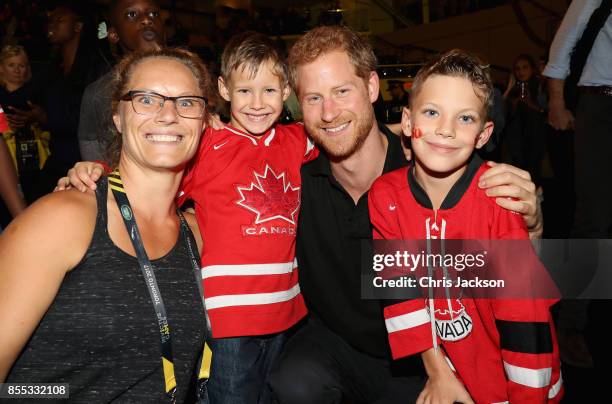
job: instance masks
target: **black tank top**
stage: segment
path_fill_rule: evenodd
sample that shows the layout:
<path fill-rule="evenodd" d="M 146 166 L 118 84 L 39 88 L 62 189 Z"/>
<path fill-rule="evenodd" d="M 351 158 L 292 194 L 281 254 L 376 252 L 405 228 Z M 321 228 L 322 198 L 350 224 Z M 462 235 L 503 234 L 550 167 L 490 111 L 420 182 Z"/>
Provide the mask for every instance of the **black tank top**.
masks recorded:
<path fill-rule="evenodd" d="M 6 382 L 15 383 L 69 383 L 70 402 L 96 403 L 114 401 L 143 403 L 168 401 L 165 395 L 158 326 L 155 313 L 137 259 L 119 249 L 110 239 L 107 228 L 107 181 L 104 177 L 98 184 L 96 193 L 98 212 L 92 241 L 82 261 L 67 274 L 54 301 L 10 371 Z M 177 402 L 191 401 L 197 372 L 197 359 L 202 351 L 205 322 L 202 304 L 184 236 L 179 230 L 179 239 L 170 252 L 164 257 L 151 261 L 166 308 L 172 335 L 172 345 L 177 386 Z"/>

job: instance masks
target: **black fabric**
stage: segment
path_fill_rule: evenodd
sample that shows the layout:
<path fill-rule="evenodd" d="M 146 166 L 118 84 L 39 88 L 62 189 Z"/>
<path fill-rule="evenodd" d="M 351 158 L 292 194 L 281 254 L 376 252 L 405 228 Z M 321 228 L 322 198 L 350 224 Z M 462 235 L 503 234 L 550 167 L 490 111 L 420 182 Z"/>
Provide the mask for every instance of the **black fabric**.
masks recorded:
<path fill-rule="evenodd" d="M 341 337 L 321 323 L 319 319 L 310 317 L 308 321 L 287 343 L 277 367 L 272 372 L 269 383 L 277 402 L 283 404 L 382 403 L 414 403 L 423 386 L 423 380 L 419 378 L 393 377 L 388 361 L 365 354 L 356 350 Z"/>
<path fill-rule="evenodd" d="M 546 322 L 525 322 L 496 320 L 496 324 L 500 337 L 500 345 L 501 349 L 513 352 L 534 354 L 553 353 L 553 345 L 550 325 Z"/>
<path fill-rule="evenodd" d="M 582 35 L 572 51 L 570 58 L 570 73 L 565 82 L 565 93 L 566 103 L 572 110 L 576 107 L 578 92 L 577 86 L 589 55 L 596 39 L 612 10 L 612 0 L 603 0 L 600 6 L 592 14 Z"/>
<path fill-rule="evenodd" d="M 51 192 L 59 178 L 64 176 L 68 169 L 72 168 L 76 162 L 81 161 L 78 140 L 78 128 L 80 116 L 80 107 L 85 87 L 107 72 L 109 68 L 107 61 L 103 60 L 97 47 L 82 37 L 71 71 L 66 74 L 62 71 L 59 65 L 48 69 L 47 95 L 44 107 L 47 113 L 47 121 L 46 128 L 51 134 L 50 146 L 51 154 L 43 170 L 47 183 L 47 191 Z"/>
<path fill-rule="evenodd" d="M 21 109 L 29 110 L 30 108 L 26 101 L 30 101 L 34 104 L 39 105 L 44 102 L 45 96 L 44 92 L 38 82 L 34 80 L 31 80 L 16 90 L 12 92 L 7 91 L 4 86 L 0 86 L 0 104 L 3 108 L 5 113 L 11 113 L 10 106 Z"/>
<path fill-rule="evenodd" d="M 361 242 L 372 239 L 372 231 L 368 213 L 367 194 L 363 195 L 356 205 L 351 197 L 333 177 L 328 157 L 322 152 L 319 157 L 302 168 L 302 186 L 301 209 L 298 228 L 296 253 L 300 270 L 300 287 L 310 312 L 315 314 L 328 327 L 348 342 L 355 349 L 380 358 L 389 358 L 390 354 L 382 310 L 383 306 L 380 300 L 366 300 L 361 298 Z M 383 172 L 388 172 L 405 166 L 407 162 L 402 150 L 399 137 L 389 132 L 385 127 L 381 127 L 388 140 L 388 148 Z"/>
<path fill-rule="evenodd" d="M 154 310 L 136 258 L 119 249 L 108 236 L 106 207 L 107 187 L 105 178 L 99 182 L 97 191 L 98 211 L 92 242 L 81 262 L 66 275 L 55 299 L 9 373 L 7 383 L 36 383 L 53 382 L 70 384 L 70 402 L 85 403 L 109 402 L 115 400 L 122 402 L 168 402 L 164 389 L 158 326 Z M 202 351 L 204 332 L 206 327 L 201 300 L 183 235 L 179 232 L 177 243 L 165 256 L 151 261 L 166 307 L 171 329 L 175 371 L 177 379 L 177 402 L 190 401 L 188 391 L 195 384 L 198 358 Z"/>
<path fill-rule="evenodd" d="M 571 235 L 576 238 L 609 238 L 612 234 L 612 186 L 608 178 L 612 173 L 612 159 L 609 154 L 612 148 L 612 97 L 599 94 L 581 94 L 577 107 L 575 123 L 575 175 L 576 207 L 574 225 Z"/>
<path fill-rule="evenodd" d="M 470 185 L 476 173 L 483 163 L 483 161 L 477 154 L 473 153 L 467 166 L 465 171 L 456 183 L 452 187 L 444 199 L 441 205 L 440 209 L 449 209 L 455 206 L 461 199 Z M 417 202 L 424 207 L 429 209 L 433 209 L 433 206 L 429 197 L 414 177 L 414 165 L 408 172 L 407 179 L 410 189 Z"/>
<path fill-rule="evenodd" d="M 547 126 L 545 115 L 539 111 L 535 110 L 524 102 L 515 99 L 509 96 L 509 104 L 517 103 L 515 108 L 511 110 L 508 116 L 508 123 L 504 135 L 504 144 L 506 152 L 503 157 L 505 161 L 515 166 L 523 169 L 529 172 L 534 183 L 538 186 L 542 184 L 541 175 L 541 170 L 542 162 L 546 150 L 545 146 Z"/>

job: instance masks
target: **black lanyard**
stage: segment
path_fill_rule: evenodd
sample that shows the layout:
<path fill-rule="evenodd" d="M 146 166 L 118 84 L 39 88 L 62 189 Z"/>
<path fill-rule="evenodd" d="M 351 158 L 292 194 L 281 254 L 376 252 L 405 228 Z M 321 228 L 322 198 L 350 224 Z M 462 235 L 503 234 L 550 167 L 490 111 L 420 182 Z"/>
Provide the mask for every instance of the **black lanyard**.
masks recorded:
<path fill-rule="evenodd" d="M 167 318 L 165 306 L 149 259 L 147 255 L 126 193 L 118 170 L 114 170 L 108 177 L 108 184 L 112 191 L 138 259 L 139 265 L 149 292 L 150 298 L 155 310 L 159 327 L 163 368 L 165 383 L 165 391 L 172 403 L 176 403 L 176 380 L 174 368 L 170 328 Z M 190 258 L 196 278 L 196 282 L 204 306 L 204 299 L 200 268 L 195 252 L 196 242 L 182 213 L 177 209 L 181 224 L 181 231 L 185 237 L 188 247 Z M 204 373 L 201 368 L 200 374 Z"/>

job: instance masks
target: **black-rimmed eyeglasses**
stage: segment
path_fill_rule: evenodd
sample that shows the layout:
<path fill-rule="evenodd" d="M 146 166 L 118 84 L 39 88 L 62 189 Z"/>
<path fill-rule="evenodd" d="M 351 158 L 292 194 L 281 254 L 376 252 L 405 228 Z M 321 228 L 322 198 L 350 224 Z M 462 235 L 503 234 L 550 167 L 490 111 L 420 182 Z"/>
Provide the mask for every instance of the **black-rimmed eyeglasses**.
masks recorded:
<path fill-rule="evenodd" d="M 198 119 L 202 117 L 208 100 L 204 97 L 198 96 L 183 96 L 175 97 L 165 96 L 154 92 L 142 91 L 128 91 L 125 95 L 120 98 L 124 101 L 130 101 L 135 112 L 144 115 L 155 115 L 162 109 L 166 101 L 173 101 L 178 115 L 185 118 L 194 119 Z"/>

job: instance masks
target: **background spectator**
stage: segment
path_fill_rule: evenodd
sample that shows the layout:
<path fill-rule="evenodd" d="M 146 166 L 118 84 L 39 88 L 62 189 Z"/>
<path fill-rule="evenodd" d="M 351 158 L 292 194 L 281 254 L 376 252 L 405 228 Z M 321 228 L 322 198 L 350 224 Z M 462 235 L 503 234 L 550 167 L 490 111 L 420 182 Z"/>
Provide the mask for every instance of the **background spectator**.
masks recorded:
<path fill-rule="evenodd" d="M 159 48 L 163 43 L 163 35 L 162 31 L 163 23 L 160 12 L 160 8 L 154 0 L 116 0 L 111 3 L 108 12 L 108 40 L 117 47 L 118 56 L 127 55 L 134 51 Z M 112 140 L 113 134 L 111 118 L 110 102 L 112 93 L 112 72 L 108 72 L 89 85 L 84 91 L 82 101 L 78 126 L 78 140 L 81 157 L 89 161 L 106 159 L 105 151 Z"/>
<path fill-rule="evenodd" d="M 77 135 L 81 100 L 85 87 L 109 69 L 108 63 L 102 59 L 97 38 L 97 27 L 87 10 L 87 4 L 80 2 L 62 2 L 50 12 L 47 36 L 50 43 L 57 48 L 60 58 L 56 65 L 47 70 L 48 82 L 46 106 L 47 116 L 47 127 L 52 135 L 50 144 L 51 154 L 43 169 L 45 182 L 43 190 L 50 192 L 59 178 L 80 159 Z"/>
<path fill-rule="evenodd" d="M 31 80 L 31 71 L 27 55 L 23 47 L 15 45 L 6 45 L 0 53 L 0 72 L 2 79 L 0 83 L 0 104 L 4 106 L 10 126 L 10 130 L 3 133 L 17 170 L 26 201 L 30 204 L 42 194 L 40 187 L 40 170 L 45 163 L 48 155 L 49 132 L 43 131 L 40 126 L 46 124 L 46 114 L 40 105 L 45 98 L 40 84 Z"/>
<path fill-rule="evenodd" d="M 25 209 L 25 202 L 19 191 L 17 179 L 15 174 L 10 155 L 3 139 L 0 139 L 0 195 L 2 199 L 8 207 L 12 215 L 15 216 Z M 8 130 L 8 124 L 3 112 L 1 105 L 0 107 L 0 132 Z M 0 232 L 2 231 L 2 227 L 0 225 Z"/>
<path fill-rule="evenodd" d="M 529 171 L 536 185 L 541 185 L 541 166 L 545 149 L 546 129 L 544 111 L 546 103 L 543 92 L 542 93 L 535 63 L 530 55 L 522 54 L 517 57 L 514 63 L 513 71 L 510 75 L 507 88 L 504 95 L 508 105 L 508 117 L 505 136 L 505 143 L 508 154 L 506 160 L 512 164 Z"/>

